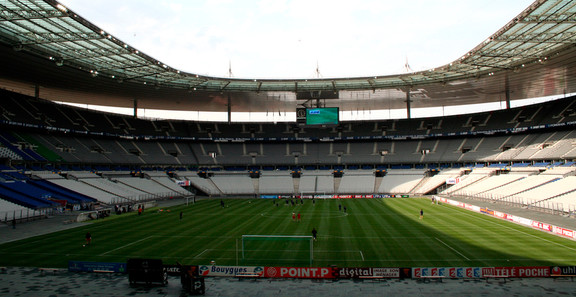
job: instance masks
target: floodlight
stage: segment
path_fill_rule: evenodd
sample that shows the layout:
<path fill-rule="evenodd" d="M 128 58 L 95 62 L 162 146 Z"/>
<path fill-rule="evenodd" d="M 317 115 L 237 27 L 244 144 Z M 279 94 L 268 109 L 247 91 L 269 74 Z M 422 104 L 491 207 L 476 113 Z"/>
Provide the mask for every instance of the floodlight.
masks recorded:
<path fill-rule="evenodd" d="M 67 8 L 63 5 L 61 4 L 57 4 L 56 8 L 63 12 L 67 12 Z"/>

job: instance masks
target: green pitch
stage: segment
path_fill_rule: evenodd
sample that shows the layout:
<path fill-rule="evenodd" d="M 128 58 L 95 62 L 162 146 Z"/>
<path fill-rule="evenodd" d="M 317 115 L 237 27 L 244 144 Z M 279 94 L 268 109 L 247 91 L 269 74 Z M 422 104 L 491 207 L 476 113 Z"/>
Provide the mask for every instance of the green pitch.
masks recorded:
<path fill-rule="evenodd" d="M 241 258 L 239 244 L 242 235 L 311 235 L 314 227 L 318 232 L 318 239 L 313 242 L 313 266 L 394 267 L 442 266 L 446 267 L 503 266 L 576 265 L 576 242 L 501 220 L 446 205 L 432 205 L 428 199 L 353 199 L 304 201 L 303 205 L 289 206 L 282 200 L 225 200 L 226 207 L 222 208 L 219 199 L 199 201 L 195 204 L 160 209 L 148 209 L 140 217 L 136 213 L 117 216 L 85 224 L 77 228 L 0 245 L 0 266 L 67 267 L 68 260 L 111 262 L 124 262 L 129 258 L 149 258 L 162 259 L 164 263 L 207 264 L 214 260 L 218 265 L 309 266 L 309 257 L 302 247 L 278 244 L 258 247 L 258 254 L 247 260 Z M 92 245 L 83 248 L 84 234 L 89 231 L 92 235 Z M 292 212 L 301 214 L 301 221 L 292 221 Z M 347 208 L 347 212 L 339 211 L 339 204 Z M 420 209 L 424 210 L 424 218 L 420 219 Z"/>

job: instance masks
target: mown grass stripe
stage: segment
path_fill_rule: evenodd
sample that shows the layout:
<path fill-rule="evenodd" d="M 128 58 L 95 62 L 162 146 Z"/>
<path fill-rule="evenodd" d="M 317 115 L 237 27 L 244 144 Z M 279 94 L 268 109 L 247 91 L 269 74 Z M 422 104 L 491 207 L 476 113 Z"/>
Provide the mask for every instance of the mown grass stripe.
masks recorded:
<path fill-rule="evenodd" d="M 236 241 L 244 234 L 289 235 L 311 235 L 312 228 L 317 228 L 319 237 L 314 244 L 314 266 L 364 266 L 397 267 L 434 265 L 451 266 L 535 266 L 576 265 L 573 254 L 576 249 L 576 242 L 447 205 L 431 205 L 429 199 L 317 199 L 315 204 L 308 200 L 301 204 L 287 206 L 282 199 L 277 207 L 273 200 L 259 200 L 225 199 L 226 208 L 220 207 L 220 199 L 199 200 L 194 204 L 146 210 L 142 216 L 130 213 L 88 223 L 77 228 L 0 245 L 0 266 L 32 266 L 65 267 L 70 260 L 122 262 L 131 257 L 147 257 L 164 259 L 166 263 L 207 264 L 214 259 L 219 265 L 236 265 L 237 257 Z M 270 248 L 263 246 L 259 248 L 257 258 L 241 264 L 253 265 L 308 266 L 302 251 L 292 251 L 278 242 Z M 82 248 L 86 231 L 92 232 L 94 242 L 90 247 Z M 292 222 L 291 212 L 302 213 L 302 222 Z M 347 213 L 337 208 L 339 204 L 347 207 Z M 424 219 L 419 219 L 419 210 L 424 209 Z M 183 218 L 178 217 L 182 210 Z"/>

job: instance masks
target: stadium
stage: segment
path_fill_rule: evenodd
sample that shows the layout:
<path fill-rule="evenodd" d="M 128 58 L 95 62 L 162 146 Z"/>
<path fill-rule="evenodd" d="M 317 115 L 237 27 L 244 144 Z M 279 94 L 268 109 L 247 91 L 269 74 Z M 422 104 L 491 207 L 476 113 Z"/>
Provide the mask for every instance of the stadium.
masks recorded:
<path fill-rule="evenodd" d="M 463 282 L 481 281 L 478 286 L 505 286 L 517 293 L 543 294 L 542 287 L 570 291 L 569 282 L 557 284 L 556 280 L 573 280 L 576 264 L 573 253 L 576 248 L 576 132 L 576 3 L 565 0 L 537 0 L 481 43 L 451 63 L 426 70 L 393 75 L 337 78 L 263 79 L 208 76 L 176 69 L 124 42 L 55 0 L 1 0 L 0 27 L 0 110 L 0 235 L 0 280 L 6 283 L 33 273 L 42 276 L 40 287 L 62 278 L 86 277 L 84 271 L 112 284 L 120 296 L 134 292 L 127 282 L 165 285 L 172 294 L 175 282 L 193 293 L 209 294 L 220 286 L 230 289 L 219 294 L 227 295 L 252 280 L 244 294 L 274 295 L 273 291 L 262 291 L 264 279 L 339 281 L 339 287 L 325 283 L 316 292 L 350 292 L 356 281 L 371 282 L 368 295 L 381 293 L 380 284 L 397 293 L 407 293 L 411 284 L 440 294 L 424 282 L 452 282 L 467 290 Z M 89 105 L 128 110 L 128 115 L 81 107 Z M 4 288 L 2 293 L 34 295 L 30 288 Z M 406 279 L 414 282 L 398 289 L 393 281 Z M 305 293 L 313 284 L 307 282 L 296 295 Z M 59 293 L 77 295 L 85 292 L 73 290 Z M 525 284 L 540 282 L 540 289 Z M 184 114 L 184 119 L 170 116 Z"/>

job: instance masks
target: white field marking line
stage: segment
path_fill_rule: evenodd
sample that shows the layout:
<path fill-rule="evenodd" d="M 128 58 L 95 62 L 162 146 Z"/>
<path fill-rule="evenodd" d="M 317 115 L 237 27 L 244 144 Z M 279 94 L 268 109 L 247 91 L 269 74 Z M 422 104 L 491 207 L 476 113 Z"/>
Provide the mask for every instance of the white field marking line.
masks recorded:
<path fill-rule="evenodd" d="M 155 236 L 149 236 L 145 238 L 143 238 L 141 239 L 130 243 L 114 249 L 108 251 L 99 255 L 99 256 L 103 256 L 111 252 L 127 247 L 140 242 L 143 241 L 147 240 L 154 237 Z"/>
<path fill-rule="evenodd" d="M 197 258 L 201 256 L 203 254 L 208 251 L 211 251 L 211 249 L 206 249 L 199 254 L 193 257 L 193 258 Z"/>
<path fill-rule="evenodd" d="M 366 261 L 365 260 L 364 256 L 361 250 L 359 250 L 360 256 L 361 254 L 362 261 Z"/>
<path fill-rule="evenodd" d="M 299 258 L 291 258 L 265 257 L 256 257 L 249 255 L 248 255 L 243 258 L 241 256 L 240 259 L 251 261 L 249 260 L 256 260 L 258 261 L 263 260 L 268 261 L 272 261 L 272 260 L 279 263 L 282 262 L 292 261 L 305 262 L 309 262 L 310 259 L 305 257 Z"/>
<path fill-rule="evenodd" d="M 314 249 L 314 253 L 356 253 L 360 250 L 320 250 Z M 274 250 L 266 249 L 245 249 L 245 251 L 256 252 L 264 252 L 283 251 L 288 251 L 290 250 L 286 250 L 272 249 Z M 294 251 L 297 252 L 307 253 L 310 251 L 306 250 L 302 250 L 298 251 Z M 220 251 L 234 251 L 232 250 L 228 250 L 220 249 Z"/>
<path fill-rule="evenodd" d="M 236 236 L 216 236 L 218 235 L 213 236 L 195 235 L 184 236 L 180 235 L 181 236 L 175 235 L 153 235 L 148 237 L 170 238 L 196 238 L 200 237 L 205 238 L 223 238 L 232 239 L 239 238 Z"/>
<path fill-rule="evenodd" d="M 286 214 L 270 214 L 266 212 L 260 214 L 260 216 L 268 218 L 282 218 L 286 217 L 287 218 L 291 218 L 291 212 L 287 212 Z M 336 218 L 348 216 L 348 213 L 333 213 L 333 212 L 323 216 L 325 218 Z M 312 212 L 308 212 L 310 213 L 301 213 L 302 216 L 307 215 L 305 214 L 311 215 L 315 214 Z"/>
<path fill-rule="evenodd" d="M 326 235 L 322 237 L 345 239 L 429 239 L 432 237 L 426 236 L 393 236 L 389 237 L 385 236 L 366 236 L 362 237 L 344 236 L 330 235 Z"/>
<path fill-rule="evenodd" d="M 326 250 L 314 249 L 314 252 L 323 253 L 355 253 L 359 251 L 359 250 Z"/>
<path fill-rule="evenodd" d="M 461 253 L 457 250 L 452 247 L 444 242 L 438 238 L 435 237 L 436 240 L 440 242 L 444 245 L 458 254 L 467 260 L 471 260 L 470 259 Z"/>
<path fill-rule="evenodd" d="M 486 219 L 480 217 L 476 217 L 469 214 L 465 214 L 471 217 L 477 218 L 490 223 L 495 224 L 499 226 L 519 232 L 531 237 L 537 238 L 537 239 L 545 241 L 561 247 L 575 251 L 576 251 L 576 249 L 551 241 L 523 231 L 522 230 L 518 230 L 505 225 L 501 225 Z M 527 228 L 528 226 L 527 226 L 519 224 L 516 225 L 521 226 Z M 506 222 L 505 220 L 502 221 Z M 536 230 L 538 229 L 533 229 Z"/>
<path fill-rule="evenodd" d="M 363 260 L 366 262 L 410 262 L 417 261 L 442 262 L 446 262 L 463 261 L 459 258 L 457 259 L 444 259 L 440 260 L 420 259 L 395 259 L 389 260 L 385 259 L 367 260 Z M 59 256 L 63 255 L 60 253 L 42 253 L 20 252 L 8 252 L 4 254 L 19 255 L 36 255 Z M 173 259 L 194 259 L 198 256 L 193 257 L 171 256 L 161 256 L 162 258 Z M 573 260 L 573 258 L 546 258 L 541 260 L 552 261 L 562 261 Z M 499 261 L 504 260 L 503 258 L 495 259 L 487 259 L 479 258 L 474 261 Z M 517 261 L 523 261 L 534 260 L 531 258 L 514 258 L 510 260 Z M 343 259 L 326 259 L 322 258 L 316 260 L 327 261 L 340 261 Z M 85 254 L 79 254 L 71 253 L 65 255 L 72 256 L 85 256 Z M 129 255 L 125 257 L 136 258 L 141 257 L 141 255 Z M 237 258 L 217 258 L 220 259 L 225 259 L 232 260 Z M 229 250 L 217 249 L 220 251 L 232 251 L 234 250 Z M 358 252 L 358 250 L 348 251 L 351 252 Z M 101 255 L 95 255 L 98 256 L 103 256 Z M 212 250 L 215 251 L 216 249 Z"/>
<path fill-rule="evenodd" d="M 23 244 L 18 244 L 10 247 L 11 249 L 15 249 L 21 247 L 19 246 L 23 246 L 40 242 L 44 242 L 47 240 L 44 238 L 43 238 L 36 240 L 32 241 L 28 241 L 21 243 Z M 9 240 L 2 242 L 2 244 L 7 243 L 18 241 L 24 239 L 28 239 L 26 238 L 17 238 Z M 99 229 L 104 228 L 103 225 L 101 225 L 90 229 L 92 230 L 96 230 Z M 47 234 L 43 234 L 33 235 L 36 236 L 41 236 L 51 234 L 49 233 L 45 233 Z M 60 231 L 64 231 L 62 230 L 57 230 Z M 56 232 L 58 231 L 53 231 Z"/>
<path fill-rule="evenodd" d="M 430 223 L 429 225 L 436 227 L 447 227 L 454 226 L 454 224 L 444 223 L 437 223 L 431 222 L 433 223 L 428 222 Z M 476 229 L 477 231 L 478 227 L 476 226 L 462 226 L 458 228 L 461 229 Z M 485 229 L 497 229 L 500 227 L 494 226 L 492 227 L 482 228 Z"/>

